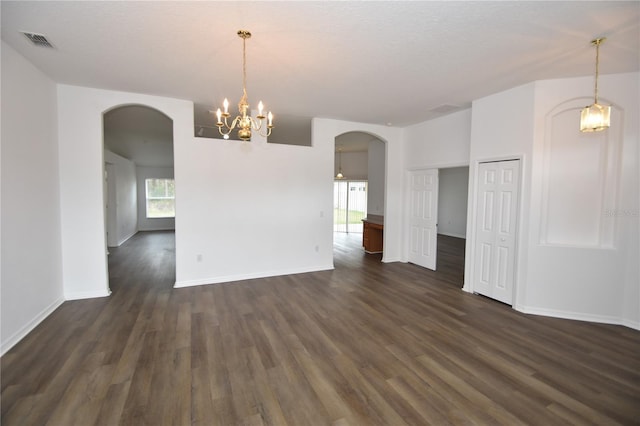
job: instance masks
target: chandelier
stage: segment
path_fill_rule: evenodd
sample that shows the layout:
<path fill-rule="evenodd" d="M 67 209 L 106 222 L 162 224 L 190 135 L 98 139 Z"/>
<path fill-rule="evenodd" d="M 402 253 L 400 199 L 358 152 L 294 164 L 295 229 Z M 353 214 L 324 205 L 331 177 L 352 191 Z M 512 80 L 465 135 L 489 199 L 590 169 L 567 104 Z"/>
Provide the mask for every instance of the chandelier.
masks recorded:
<path fill-rule="evenodd" d="M 273 128 L 273 115 L 270 111 L 266 117 L 263 114 L 264 105 L 260 101 L 258 105 L 258 114 L 255 119 L 247 114 L 249 110 L 249 104 L 247 100 L 246 83 L 246 40 L 251 37 L 251 32 L 244 30 L 238 30 L 237 34 L 243 41 L 243 95 L 238 104 L 238 108 L 240 115 L 236 116 L 230 124 L 227 122 L 231 114 L 228 112 L 229 102 L 225 97 L 223 104 L 224 112 L 219 107 L 216 112 L 217 120 L 216 125 L 220 133 L 224 139 L 229 139 L 229 135 L 237 126 L 239 140 L 248 141 L 251 139 L 252 129 L 258 132 L 261 136 L 266 137 L 270 136 Z M 263 126 L 263 121 L 267 117 L 266 131 L 262 132 Z"/>
<path fill-rule="evenodd" d="M 598 85 L 599 47 L 607 38 L 597 38 L 590 43 L 596 47 L 595 89 L 594 103 L 582 109 L 581 113 L 580 128 L 580 132 L 594 132 L 601 131 L 609 127 L 610 127 L 610 117 L 611 107 L 607 105 L 602 105 L 598 104 Z"/>

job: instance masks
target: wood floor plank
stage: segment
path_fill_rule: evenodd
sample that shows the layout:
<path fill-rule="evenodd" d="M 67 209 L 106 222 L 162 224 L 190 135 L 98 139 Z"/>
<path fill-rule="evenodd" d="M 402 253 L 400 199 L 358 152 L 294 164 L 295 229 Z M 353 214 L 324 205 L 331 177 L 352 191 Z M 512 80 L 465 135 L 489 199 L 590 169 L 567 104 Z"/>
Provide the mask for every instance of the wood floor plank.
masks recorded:
<path fill-rule="evenodd" d="M 504 304 L 462 292 L 465 240 L 439 236 L 438 271 L 430 271 L 412 264 L 382 263 L 380 254 L 367 255 L 361 249 L 361 235 L 335 234 L 335 270 L 175 289 L 175 247 L 173 232 L 139 233 L 122 246 L 111 250 L 109 262 L 111 297 L 65 302 L 1 359 L 1 425 L 190 425 L 364 425 L 640 425 L 640 332 L 628 328 L 520 314 Z"/>

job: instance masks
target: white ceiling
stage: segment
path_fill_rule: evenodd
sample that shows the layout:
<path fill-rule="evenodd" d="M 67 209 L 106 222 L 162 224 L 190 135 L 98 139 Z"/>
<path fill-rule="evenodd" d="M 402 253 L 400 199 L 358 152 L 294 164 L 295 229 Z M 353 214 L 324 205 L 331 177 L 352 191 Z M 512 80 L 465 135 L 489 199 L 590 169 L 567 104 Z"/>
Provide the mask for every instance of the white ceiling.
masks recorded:
<path fill-rule="evenodd" d="M 162 113 L 154 109 L 138 105 L 130 105 L 113 109 L 104 114 L 103 124 L 105 148 L 123 157 L 131 160 L 140 166 L 163 167 L 173 167 L 173 121 Z"/>
<path fill-rule="evenodd" d="M 594 72 L 595 49 L 589 43 L 596 35 L 609 37 L 601 49 L 601 74 L 638 71 L 640 62 L 640 2 L 593 2 L 377 1 L 311 2 L 185 1 L 117 2 L 1 1 L 2 39 L 57 82 L 193 100 L 205 113 L 196 114 L 196 124 L 211 126 L 205 110 L 214 109 L 226 96 L 234 106 L 241 95 L 242 41 L 236 34 L 238 29 L 249 29 L 254 35 L 247 42 L 247 92 L 254 107 L 260 99 L 279 117 L 322 117 L 398 126 L 414 124 L 470 105 L 472 100 L 535 80 L 590 75 Z M 32 46 L 20 30 L 44 34 L 56 49 L 48 49 Z"/>

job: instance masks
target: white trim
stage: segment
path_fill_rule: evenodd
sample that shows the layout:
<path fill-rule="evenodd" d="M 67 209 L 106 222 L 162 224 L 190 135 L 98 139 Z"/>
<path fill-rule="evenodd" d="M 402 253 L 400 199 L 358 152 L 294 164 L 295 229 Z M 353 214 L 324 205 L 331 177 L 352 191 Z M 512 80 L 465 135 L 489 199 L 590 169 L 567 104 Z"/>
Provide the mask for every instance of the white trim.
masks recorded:
<path fill-rule="evenodd" d="M 526 170 L 526 154 L 520 153 L 491 157 L 483 157 L 475 159 L 470 165 L 469 176 L 470 180 L 468 206 L 467 211 L 467 233 L 465 249 L 465 261 L 464 284 L 462 290 L 469 293 L 475 293 L 473 282 L 474 277 L 475 245 L 475 237 L 477 226 L 476 219 L 478 196 L 477 198 L 479 165 L 483 163 L 509 161 L 519 161 L 520 167 L 518 179 L 519 179 L 519 194 L 517 204 L 518 212 L 517 216 L 514 275 L 512 300 L 511 307 L 515 306 L 518 293 L 522 290 L 519 275 L 521 269 L 526 263 L 525 259 L 520 258 L 524 252 L 522 243 L 522 239 L 526 231 L 524 228 L 524 202 Z"/>
<path fill-rule="evenodd" d="M 635 329 L 640 331 L 640 321 L 632 321 L 622 318 L 620 324 L 622 325 L 630 328 Z"/>
<path fill-rule="evenodd" d="M 455 163 L 441 163 L 429 164 L 422 166 L 414 166 L 406 168 L 406 171 L 417 171 L 431 169 L 444 169 L 464 167 L 470 167 L 470 162 L 457 162 Z"/>
<path fill-rule="evenodd" d="M 332 264 L 328 266 L 310 267 L 297 269 L 273 271 L 266 271 L 247 274 L 243 274 L 223 276 L 192 280 L 176 281 L 173 288 L 180 288 L 203 285 L 215 284 L 240 281 L 254 279 L 296 274 L 315 272 L 335 269 Z"/>
<path fill-rule="evenodd" d="M 157 227 L 143 228 L 139 228 L 137 232 L 145 232 L 164 231 L 175 231 L 175 226 L 169 226 L 167 227 Z"/>
<path fill-rule="evenodd" d="M 89 299 L 94 298 L 107 297 L 111 295 L 111 290 L 106 288 L 106 291 L 79 292 L 65 293 L 65 300 L 74 300 Z"/>
<path fill-rule="evenodd" d="M 597 315 L 586 313 L 568 311 L 564 311 L 545 308 L 531 307 L 529 306 L 519 305 L 512 307 L 516 310 L 523 313 L 528 314 L 565 319 L 607 324 L 619 325 L 628 327 L 634 329 L 640 330 L 640 323 L 627 320 L 620 317 L 604 315 Z"/>
<path fill-rule="evenodd" d="M 118 243 L 118 247 L 125 243 L 127 241 L 135 235 L 136 235 L 138 231 L 134 231 L 129 235 L 125 237 L 120 241 Z"/>
<path fill-rule="evenodd" d="M 64 299 L 61 298 L 56 300 L 48 306 L 46 307 L 31 320 L 12 335 L 0 344 L 0 356 L 2 356 L 25 337 L 64 302 Z"/>

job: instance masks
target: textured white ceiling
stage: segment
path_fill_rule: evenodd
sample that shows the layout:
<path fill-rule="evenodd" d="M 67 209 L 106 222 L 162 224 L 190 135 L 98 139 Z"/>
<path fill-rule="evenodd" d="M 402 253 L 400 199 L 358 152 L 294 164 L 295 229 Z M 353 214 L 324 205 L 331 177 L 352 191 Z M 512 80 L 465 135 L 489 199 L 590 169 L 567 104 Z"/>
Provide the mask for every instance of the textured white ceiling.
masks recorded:
<path fill-rule="evenodd" d="M 61 2 L 1 1 L 2 39 L 57 82 L 189 99 L 206 108 L 212 108 L 228 96 L 234 106 L 241 94 L 241 41 L 235 33 L 239 28 L 251 30 L 254 36 L 247 41 L 248 95 L 253 106 L 261 99 L 277 116 L 325 117 L 353 121 L 404 126 L 442 115 L 450 107 L 466 107 L 474 99 L 535 80 L 593 74 L 595 52 L 589 41 L 596 36 L 609 37 L 601 49 L 601 73 L 638 71 L 640 60 L 640 2 L 525 2 L 443 1 L 249 2 L 245 1 Z M 35 48 L 19 31 L 30 31 L 46 35 L 56 49 Z"/>

